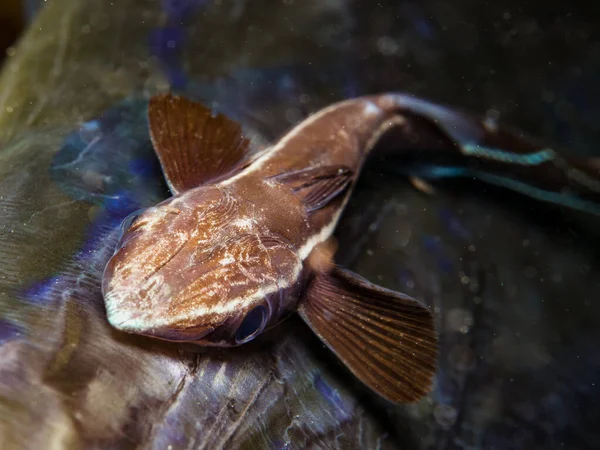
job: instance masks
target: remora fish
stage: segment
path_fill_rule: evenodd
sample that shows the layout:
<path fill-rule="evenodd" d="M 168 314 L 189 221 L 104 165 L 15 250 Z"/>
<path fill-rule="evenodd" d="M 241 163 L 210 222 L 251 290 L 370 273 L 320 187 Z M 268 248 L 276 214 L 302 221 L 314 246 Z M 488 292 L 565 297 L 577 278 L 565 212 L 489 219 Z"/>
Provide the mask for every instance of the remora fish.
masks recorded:
<path fill-rule="evenodd" d="M 330 262 L 331 250 L 327 244 L 369 152 L 382 140 L 393 140 L 396 153 L 435 161 L 434 170 L 422 171 L 427 176 L 473 175 L 541 199 L 581 209 L 598 208 L 598 172 L 587 163 L 564 159 L 554 151 L 533 146 L 508 133 L 442 107 L 395 93 L 365 97 L 334 104 L 300 123 L 273 146 L 253 156 L 239 125 L 197 103 L 167 94 L 153 97 L 148 107 L 151 138 L 173 197 L 126 221 L 120 245 L 106 267 L 102 287 L 109 322 L 119 330 L 174 341 L 185 341 L 208 346 L 235 346 L 246 343 L 296 310 L 310 327 L 362 382 L 393 403 L 416 401 L 429 391 L 436 364 L 437 340 L 432 314 L 426 306 L 403 294 L 384 289 Z M 572 193 L 561 192 L 566 185 Z"/>

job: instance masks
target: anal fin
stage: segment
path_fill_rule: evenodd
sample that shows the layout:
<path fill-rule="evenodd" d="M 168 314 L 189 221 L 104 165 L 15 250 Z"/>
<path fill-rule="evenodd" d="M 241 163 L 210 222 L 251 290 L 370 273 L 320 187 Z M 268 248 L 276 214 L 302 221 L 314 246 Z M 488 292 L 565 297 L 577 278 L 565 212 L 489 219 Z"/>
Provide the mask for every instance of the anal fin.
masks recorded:
<path fill-rule="evenodd" d="M 317 273 L 299 307 L 300 316 L 344 363 L 356 377 L 384 398 L 396 403 L 417 401 L 429 392 L 436 367 L 437 349 L 437 338 L 432 314 L 428 308 L 410 297 L 375 285 L 349 271 L 336 267 L 327 273 Z"/>

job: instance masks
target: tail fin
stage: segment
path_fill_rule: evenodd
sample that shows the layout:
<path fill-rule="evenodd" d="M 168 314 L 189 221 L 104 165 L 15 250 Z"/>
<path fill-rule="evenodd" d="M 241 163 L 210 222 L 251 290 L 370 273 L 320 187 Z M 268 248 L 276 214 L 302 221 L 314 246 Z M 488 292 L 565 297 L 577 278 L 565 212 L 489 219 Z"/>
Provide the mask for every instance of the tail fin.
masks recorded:
<path fill-rule="evenodd" d="M 600 159 L 572 156 L 536 143 L 525 135 L 450 109 L 404 95 L 389 94 L 371 98 L 375 103 L 390 114 L 401 115 L 405 118 L 404 126 L 395 128 L 385 140 L 390 147 L 401 145 L 401 154 L 411 159 L 411 174 L 423 178 L 471 177 L 521 193 L 533 198 L 593 214 L 600 215 Z"/>

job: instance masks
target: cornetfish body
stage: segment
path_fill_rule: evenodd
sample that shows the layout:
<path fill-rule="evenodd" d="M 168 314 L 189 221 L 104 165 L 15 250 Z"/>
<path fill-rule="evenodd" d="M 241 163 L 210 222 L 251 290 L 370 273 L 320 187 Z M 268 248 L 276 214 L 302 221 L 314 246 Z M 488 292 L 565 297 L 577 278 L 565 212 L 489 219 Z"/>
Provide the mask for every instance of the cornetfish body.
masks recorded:
<path fill-rule="evenodd" d="M 566 159 L 554 151 L 531 144 L 507 132 L 441 106 L 396 93 L 370 96 L 337 103 L 305 119 L 274 145 L 254 154 L 239 125 L 197 103 L 168 94 L 152 97 L 149 106 L 150 135 L 166 179 L 174 196 L 128 220 L 116 251 L 105 269 L 102 288 L 109 322 L 119 330 L 174 341 L 186 341 L 208 346 L 235 346 L 248 342 L 296 310 L 315 332 L 363 383 L 393 402 L 415 401 L 428 392 L 435 369 L 437 339 L 432 315 L 428 307 L 406 295 L 379 287 L 333 263 L 331 237 L 366 158 L 382 139 L 393 142 L 394 153 L 427 163 L 423 176 L 471 175 L 545 200 L 584 210 L 597 208 L 599 170 L 591 162 Z"/>

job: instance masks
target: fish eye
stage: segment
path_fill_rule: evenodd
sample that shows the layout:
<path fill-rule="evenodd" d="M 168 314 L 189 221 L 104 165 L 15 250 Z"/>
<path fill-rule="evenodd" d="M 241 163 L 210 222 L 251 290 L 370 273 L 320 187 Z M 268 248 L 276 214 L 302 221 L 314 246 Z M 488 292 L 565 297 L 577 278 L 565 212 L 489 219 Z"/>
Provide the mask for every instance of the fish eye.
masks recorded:
<path fill-rule="evenodd" d="M 267 317 L 267 310 L 262 304 L 253 309 L 245 316 L 237 330 L 235 338 L 238 345 L 247 342 L 255 337 L 262 329 Z"/>

